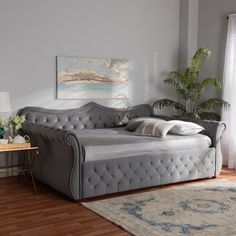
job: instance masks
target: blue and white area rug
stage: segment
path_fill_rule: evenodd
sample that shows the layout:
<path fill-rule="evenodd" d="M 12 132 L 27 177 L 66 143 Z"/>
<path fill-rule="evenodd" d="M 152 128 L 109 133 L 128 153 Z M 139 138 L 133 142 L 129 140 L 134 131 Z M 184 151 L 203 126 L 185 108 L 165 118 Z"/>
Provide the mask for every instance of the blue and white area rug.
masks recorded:
<path fill-rule="evenodd" d="M 179 235 L 210 236 L 236 236 L 236 183 L 225 180 L 218 181 L 201 183 L 185 186 L 171 188 L 137 194 L 130 195 L 92 202 L 81 203 L 86 207 L 125 229 L 133 235 L 142 236 L 175 236 Z"/>

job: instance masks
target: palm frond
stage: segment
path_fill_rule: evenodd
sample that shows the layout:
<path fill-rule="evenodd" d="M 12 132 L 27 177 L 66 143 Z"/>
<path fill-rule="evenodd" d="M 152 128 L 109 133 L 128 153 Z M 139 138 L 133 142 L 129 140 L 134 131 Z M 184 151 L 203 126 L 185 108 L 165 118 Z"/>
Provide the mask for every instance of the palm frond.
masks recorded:
<path fill-rule="evenodd" d="M 174 85 L 176 84 L 180 87 L 182 88 L 184 85 L 182 81 L 182 79 L 183 75 L 180 73 L 176 71 L 173 71 L 169 73 L 167 78 L 164 81 L 164 83 L 171 85 L 175 86 Z"/>
<path fill-rule="evenodd" d="M 206 60 L 210 57 L 211 53 L 209 49 L 205 48 L 199 48 L 194 55 L 191 61 L 191 63 L 189 67 L 188 68 L 188 69 L 190 72 L 199 73 L 199 72 L 201 69 Z"/>
<path fill-rule="evenodd" d="M 219 108 L 226 108 L 230 106 L 230 104 L 222 99 L 216 98 L 212 98 L 208 100 L 203 102 L 198 105 L 198 108 L 203 111 L 212 110 L 210 109 L 215 110 Z"/>
<path fill-rule="evenodd" d="M 203 93 L 207 86 L 212 85 L 216 87 L 217 89 L 221 89 L 221 82 L 218 80 L 214 78 L 207 78 L 201 82 L 194 82 L 190 84 L 189 85 L 187 88 L 189 96 L 190 99 L 196 102 L 199 101 Z"/>
<path fill-rule="evenodd" d="M 173 79 L 177 78 L 181 80 L 183 75 L 179 72 L 177 71 L 173 71 L 168 74 L 168 78 Z"/>
<path fill-rule="evenodd" d="M 216 88 L 220 90 L 222 86 L 221 85 L 221 81 L 217 79 L 213 78 L 208 78 L 204 79 L 201 83 L 202 89 L 205 89 L 207 86 L 212 85 L 216 87 Z"/>
<path fill-rule="evenodd" d="M 161 109 L 165 107 L 171 107 L 175 109 L 180 111 L 185 112 L 185 108 L 182 104 L 169 99 L 160 99 L 162 100 L 158 100 L 153 103 L 153 107 L 156 108 Z"/>
<path fill-rule="evenodd" d="M 188 90 L 184 88 L 177 82 L 176 83 L 172 83 L 171 87 L 173 90 L 174 91 L 184 99 L 187 100 L 188 98 Z"/>
<path fill-rule="evenodd" d="M 192 119 L 199 119 L 200 117 L 198 113 L 196 112 L 184 112 L 184 114 L 183 112 L 181 116 L 185 118 Z"/>
<path fill-rule="evenodd" d="M 174 90 L 183 89 L 184 85 L 181 83 L 182 82 L 177 79 L 167 78 L 164 80 L 164 83 L 170 85 Z"/>
<path fill-rule="evenodd" d="M 201 119 L 210 120 L 215 120 L 219 121 L 221 118 L 219 114 L 212 112 L 202 112 L 201 114 L 200 112 L 200 117 Z"/>
<path fill-rule="evenodd" d="M 188 85 L 192 83 L 193 83 L 198 80 L 198 72 L 195 72 L 191 71 L 189 67 L 188 67 L 185 72 L 184 75 L 185 79 L 187 83 L 186 84 Z"/>
<path fill-rule="evenodd" d="M 170 85 L 173 90 L 179 94 L 182 98 L 187 99 L 188 94 L 187 96 L 188 91 L 186 90 L 183 77 L 184 77 L 181 73 L 174 71 L 172 71 L 164 81 L 164 83 Z"/>

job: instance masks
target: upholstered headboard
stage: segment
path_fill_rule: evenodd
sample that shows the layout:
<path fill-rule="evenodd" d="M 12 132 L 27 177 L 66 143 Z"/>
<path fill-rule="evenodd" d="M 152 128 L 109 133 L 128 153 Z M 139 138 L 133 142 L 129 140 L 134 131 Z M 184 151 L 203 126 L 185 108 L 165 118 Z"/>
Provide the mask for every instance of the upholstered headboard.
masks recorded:
<path fill-rule="evenodd" d="M 149 117 L 153 115 L 153 110 L 151 106 L 147 104 L 139 105 L 122 109 L 115 108 L 105 107 L 93 102 L 91 102 L 79 108 L 74 109 L 60 110 L 47 109 L 38 107 L 26 107 L 20 110 L 18 114 L 26 116 L 26 122 L 30 122 L 33 123 L 61 129 L 74 130 L 82 129 L 87 128 L 109 128 L 116 127 L 121 125 L 125 125 L 129 120 L 138 117 Z"/>

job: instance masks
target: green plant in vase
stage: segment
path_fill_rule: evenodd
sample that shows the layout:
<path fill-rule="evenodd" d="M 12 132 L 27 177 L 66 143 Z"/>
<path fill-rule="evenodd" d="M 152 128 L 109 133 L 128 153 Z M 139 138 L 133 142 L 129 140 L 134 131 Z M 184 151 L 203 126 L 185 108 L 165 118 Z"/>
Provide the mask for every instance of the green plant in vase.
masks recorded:
<path fill-rule="evenodd" d="M 184 100 L 185 104 L 180 103 L 167 98 L 158 100 L 154 102 L 153 107 L 156 108 L 161 109 L 165 107 L 171 107 L 175 109 L 180 112 L 182 117 L 191 118 L 211 119 L 219 121 L 220 117 L 215 111 L 220 108 L 225 108 L 230 106 L 230 104 L 222 99 L 218 98 L 211 98 L 205 101 L 202 101 L 202 96 L 204 92 L 208 86 L 212 86 L 221 91 L 221 84 L 220 80 L 210 77 L 200 80 L 199 75 L 201 69 L 204 64 L 211 54 L 210 50 L 206 48 L 199 48 L 194 55 L 191 61 L 190 65 L 183 73 L 176 71 L 170 72 L 168 76 L 163 82 L 168 85 L 177 93 L 182 100 Z"/>
<path fill-rule="evenodd" d="M 17 135 L 18 135 L 19 129 L 21 129 L 23 124 L 25 121 L 26 120 L 24 115 L 20 115 L 22 116 L 18 116 L 10 117 L 9 121 L 9 125 L 12 131 L 12 135 L 13 137 Z"/>
<path fill-rule="evenodd" d="M 2 117 L 0 117 L 0 139 L 2 139 L 3 138 L 5 134 L 8 129 L 8 126 L 9 122 L 8 118 Z"/>

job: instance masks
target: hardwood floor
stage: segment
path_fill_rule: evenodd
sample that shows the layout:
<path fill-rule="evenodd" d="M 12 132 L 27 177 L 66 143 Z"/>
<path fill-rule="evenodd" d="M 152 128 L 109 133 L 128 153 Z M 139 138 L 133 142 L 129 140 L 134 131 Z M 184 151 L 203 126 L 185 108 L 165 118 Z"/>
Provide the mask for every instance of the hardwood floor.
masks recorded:
<path fill-rule="evenodd" d="M 30 182 L 28 183 L 18 183 L 15 177 L 9 178 L 0 178 L 0 236 L 50 236 L 72 236 L 76 235 L 83 236 L 127 236 L 129 234 L 117 226 L 92 212 L 83 207 L 80 203 L 73 202 L 63 196 L 50 188 L 40 183 L 37 183 L 39 188 L 40 194 L 36 195 Z M 236 181 L 236 171 L 230 170 L 224 167 L 219 178 L 224 178 L 232 181 Z M 169 188 L 177 185 L 166 185 L 168 186 L 161 187 L 149 188 L 144 190 L 130 191 L 129 194 L 155 190 L 163 188 Z M 121 194 L 115 194 L 115 196 L 120 196 L 128 193 L 123 193 Z M 214 179 L 204 180 L 207 181 L 214 181 Z M 99 197 L 98 199 L 103 199 L 106 197 Z M 192 183 L 183 183 L 187 185 Z M 109 197 L 114 196 L 114 194 L 109 196 Z"/>

